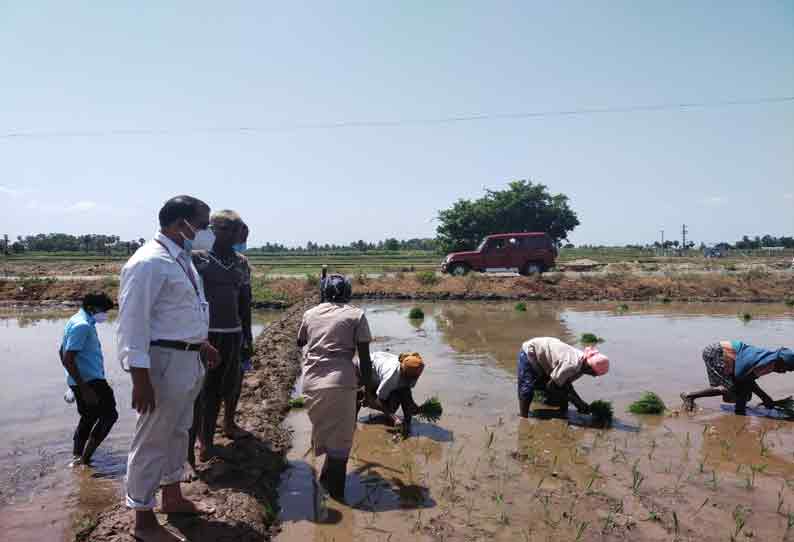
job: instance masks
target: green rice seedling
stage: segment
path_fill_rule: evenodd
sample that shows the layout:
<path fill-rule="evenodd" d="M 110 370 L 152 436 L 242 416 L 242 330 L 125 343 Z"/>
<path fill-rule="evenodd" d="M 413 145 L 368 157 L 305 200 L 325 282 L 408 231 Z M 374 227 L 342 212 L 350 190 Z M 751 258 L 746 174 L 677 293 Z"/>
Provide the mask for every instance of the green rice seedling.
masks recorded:
<path fill-rule="evenodd" d="M 425 314 L 423 310 L 419 307 L 415 307 L 411 309 L 410 310 L 408 316 L 409 319 L 414 320 L 421 320 L 425 318 Z"/>
<path fill-rule="evenodd" d="M 629 405 L 628 411 L 634 414 L 662 414 L 666 410 L 666 406 L 662 399 L 656 394 L 650 391 L 647 391 L 642 394 L 641 398 Z"/>
<path fill-rule="evenodd" d="M 589 522 L 583 521 L 583 522 L 579 524 L 577 531 L 575 542 L 579 542 L 583 539 L 584 533 L 587 528 L 589 524 Z"/>
<path fill-rule="evenodd" d="M 743 322 L 746 323 L 750 322 L 753 318 L 752 314 L 748 312 L 742 312 L 738 314 L 738 318 Z"/>
<path fill-rule="evenodd" d="M 516 311 L 521 312 L 526 312 L 527 310 L 527 306 L 525 302 L 517 302 L 514 307 Z"/>
<path fill-rule="evenodd" d="M 580 337 L 579 342 L 584 345 L 593 345 L 601 343 L 605 341 L 604 339 L 592 333 L 583 333 Z"/>
<path fill-rule="evenodd" d="M 427 399 L 419 408 L 417 416 L 422 419 L 431 423 L 437 422 L 441 417 L 443 413 L 443 409 L 438 397 L 434 396 Z"/>
<path fill-rule="evenodd" d="M 533 401 L 544 404 L 548 404 L 547 401 L 548 399 L 546 394 L 544 390 L 535 390 L 534 393 L 533 397 Z"/>
<path fill-rule="evenodd" d="M 591 402 L 590 407 L 593 421 L 597 426 L 606 427 L 610 426 L 613 420 L 614 410 L 611 401 L 599 400 Z"/>
<path fill-rule="evenodd" d="M 741 505 L 737 505 L 732 514 L 734 521 L 734 525 L 735 529 L 731 534 L 730 539 L 733 541 L 737 540 L 739 536 L 743 530 L 746 524 L 747 516 L 747 512 Z"/>
<path fill-rule="evenodd" d="M 782 515 L 782 509 L 785 502 L 784 499 L 783 492 L 783 488 L 782 486 L 780 491 L 779 489 L 778 495 L 778 499 L 777 503 L 776 512 L 777 514 Z"/>
<path fill-rule="evenodd" d="M 708 496 L 699 507 L 698 507 L 693 515 L 693 517 L 697 515 L 706 505 L 709 501 L 709 500 Z"/>
<path fill-rule="evenodd" d="M 292 398 L 288 401 L 288 405 L 290 409 L 300 409 L 305 407 L 305 396 L 297 396 Z"/>
<path fill-rule="evenodd" d="M 644 480 L 644 476 L 641 472 L 638 467 L 639 459 L 632 465 L 632 490 L 634 494 L 637 494 Z"/>

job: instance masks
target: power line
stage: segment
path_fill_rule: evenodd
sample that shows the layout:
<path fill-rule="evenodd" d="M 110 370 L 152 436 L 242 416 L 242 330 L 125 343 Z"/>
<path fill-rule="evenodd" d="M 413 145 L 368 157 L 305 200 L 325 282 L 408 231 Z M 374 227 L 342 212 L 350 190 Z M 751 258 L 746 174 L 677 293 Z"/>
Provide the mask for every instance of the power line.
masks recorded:
<path fill-rule="evenodd" d="M 98 130 L 15 131 L 0 133 L 0 139 L 28 139 L 106 137 L 159 135 L 163 136 L 197 134 L 203 133 L 210 134 L 246 134 L 308 130 L 368 128 L 391 128 L 407 126 L 435 125 L 483 121 L 585 116 L 589 115 L 673 111 L 684 111 L 711 108 L 788 103 L 794 101 L 794 96 L 782 96 L 751 99 L 701 102 L 687 102 L 589 108 L 528 112 L 460 115 L 446 117 L 392 120 L 346 121 L 286 124 L 269 126 L 208 127 L 180 128 L 128 128 Z"/>

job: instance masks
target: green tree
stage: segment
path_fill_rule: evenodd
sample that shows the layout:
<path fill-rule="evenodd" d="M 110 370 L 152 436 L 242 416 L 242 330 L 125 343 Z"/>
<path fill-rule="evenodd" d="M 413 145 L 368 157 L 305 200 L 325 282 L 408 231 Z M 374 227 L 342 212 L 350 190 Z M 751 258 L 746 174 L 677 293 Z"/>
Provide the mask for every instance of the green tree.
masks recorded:
<path fill-rule="evenodd" d="M 545 185 L 524 180 L 519 180 L 510 183 L 507 189 L 499 191 L 487 190 L 484 196 L 475 200 L 459 200 L 451 208 L 440 211 L 438 217 L 440 224 L 437 229 L 438 241 L 445 250 L 464 250 L 474 248 L 483 237 L 490 234 L 529 231 L 538 231 L 545 232 L 556 242 L 566 239 L 568 234 L 580 223 L 575 212 L 569 207 L 567 195 L 561 194 L 551 195 Z"/>
<path fill-rule="evenodd" d="M 388 251 L 396 251 L 400 250 L 400 242 L 395 238 L 387 238 L 383 244 L 383 248 Z"/>

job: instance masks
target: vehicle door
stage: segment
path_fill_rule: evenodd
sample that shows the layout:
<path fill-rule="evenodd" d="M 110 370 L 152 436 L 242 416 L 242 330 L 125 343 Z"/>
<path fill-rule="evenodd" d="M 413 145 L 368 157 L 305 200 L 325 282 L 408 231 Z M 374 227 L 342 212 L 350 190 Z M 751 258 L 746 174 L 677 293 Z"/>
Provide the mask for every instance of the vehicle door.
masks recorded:
<path fill-rule="evenodd" d="M 527 250 L 523 245 L 522 239 L 518 238 L 508 238 L 506 245 L 506 250 L 507 250 L 505 262 L 505 267 L 515 270 L 520 270 L 527 260 L 526 255 Z"/>
<path fill-rule="evenodd" d="M 522 267 L 529 263 L 534 263 L 543 262 L 545 254 L 544 251 L 546 245 L 545 240 L 541 237 L 526 237 L 521 240 L 522 249 L 521 254 L 522 261 L 517 265 Z"/>
<path fill-rule="evenodd" d="M 489 240 L 485 247 L 484 259 L 484 263 L 483 267 L 487 269 L 499 269 L 508 267 L 509 252 L 506 246 L 507 244 L 507 239 L 500 238 Z"/>

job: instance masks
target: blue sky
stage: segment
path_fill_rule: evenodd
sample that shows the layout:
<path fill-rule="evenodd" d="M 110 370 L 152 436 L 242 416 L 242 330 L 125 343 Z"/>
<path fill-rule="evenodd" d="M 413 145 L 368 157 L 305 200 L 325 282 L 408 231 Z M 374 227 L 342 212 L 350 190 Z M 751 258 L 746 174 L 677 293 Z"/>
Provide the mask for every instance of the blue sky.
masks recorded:
<path fill-rule="evenodd" d="M 653 241 L 664 227 L 668 239 L 686 222 L 695 241 L 733 240 L 744 234 L 794 234 L 794 102 L 719 108 L 357 128 L 294 128 L 299 125 L 357 121 L 394 121 L 457 116 L 794 96 L 794 2 L 473 2 L 201 3 L 0 2 L 0 134 L 26 132 L 37 137 L 0 138 L 0 232 L 15 235 L 44 231 L 116 233 L 125 238 L 149 236 L 156 230 L 156 212 L 165 199 L 180 192 L 199 196 L 215 208 L 237 209 L 251 226 L 253 244 L 276 240 L 289 245 L 434 235 L 436 211 L 514 179 L 529 178 L 568 195 L 582 222 L 569 238 L 575 243 L 617 244 Z M 108 135 L 125 130 L 173 130 L 169 134 Z M 229 126 L 265 128 L 257 132 L 211 132 Z M 54 132 L 92 132 L 93 136 L 50 136 Z"/>

